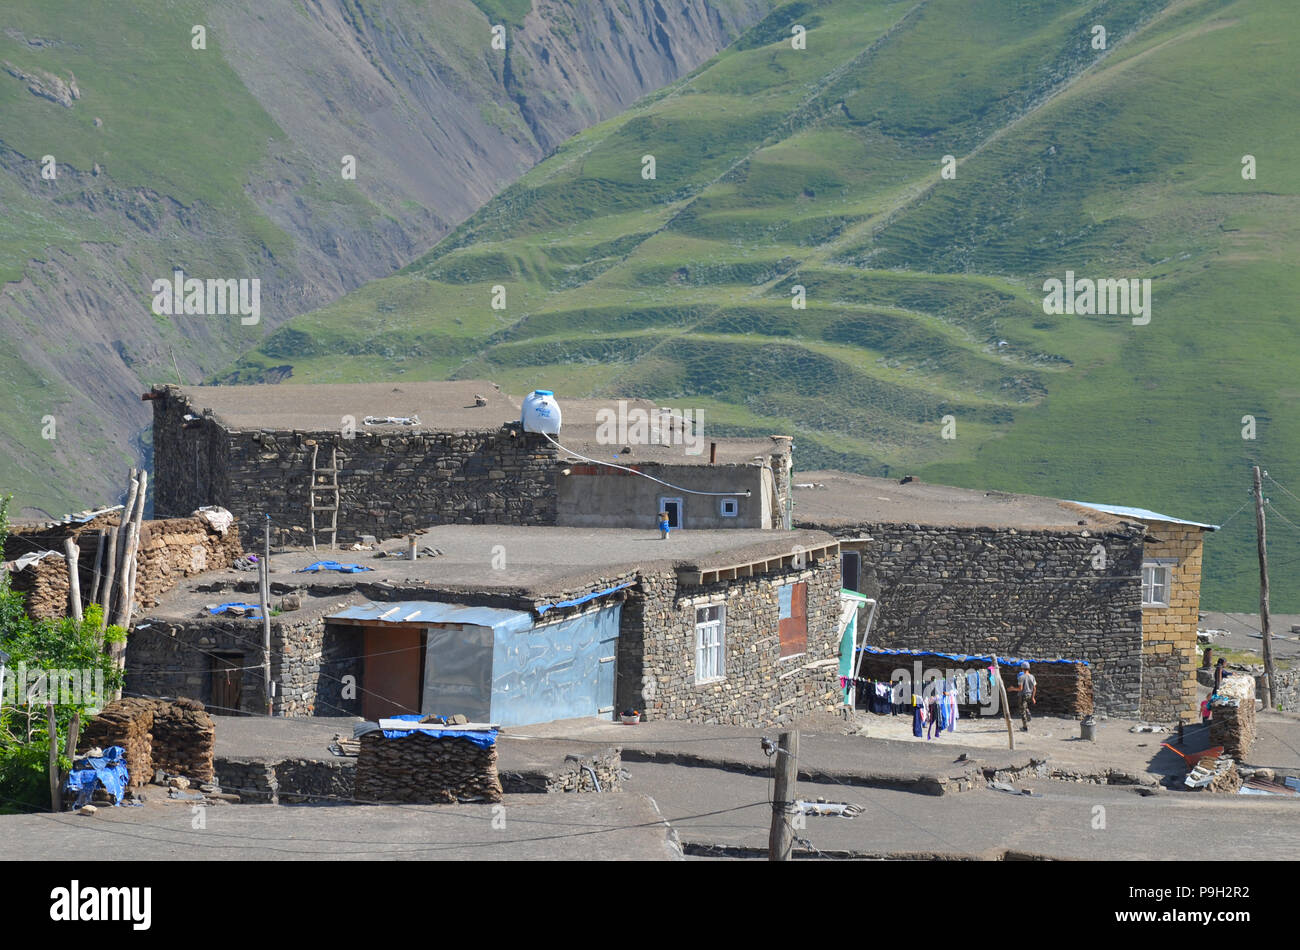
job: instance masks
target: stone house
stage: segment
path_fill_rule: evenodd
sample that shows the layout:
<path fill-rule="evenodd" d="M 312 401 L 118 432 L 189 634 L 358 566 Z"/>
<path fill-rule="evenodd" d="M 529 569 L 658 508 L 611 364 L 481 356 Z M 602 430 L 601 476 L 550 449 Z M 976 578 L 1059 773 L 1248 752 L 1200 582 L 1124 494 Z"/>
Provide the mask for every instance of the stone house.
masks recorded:
<path fill-rule="evenodd" d="M 277 715 L 387 715 L 400 712 L 461 713 L 513 725 L 583 716 L 613 716 L 629 706 L 649 717 L 712 723 L 778 723 L 812 710 L 832 708 L 838 700 L 839 544 L 824 532 L 743 530 L 683 531 L 662 542 L 657 531 L 446 524 L 420 535 L 418 545 L 441 553 L 411 560 L 357 553 L 361 573 L 299 573 L 318 557 L 302 548 L 272 555 L 272 604 L 284 608 L 271 618 L 270 707 Z M 228 571 L 210 573 L 174 591 L 136 624 L 127 645 L 128 692 L 200 699 L 214 712 L 267 711 L 261 619 L 208 614 L 210 605 L 255 598 L 252 578 Z"/>
<path fill-rule="evenodd" d="M 203 505 L 221 505 L 240 518 L 245 544 L 259 543 L 267 515 L 274 546 L 349 545 L 367 534 L 382 539 L 413 533 L 435 524 L 559 525 L 593 527 L 654 527 L 659 510 L 667 510 L 675 528 L 772 528 L 788 505 L 791 451 L 789 438 L 705 440 L 700 421 L 642 400 L 563 400 L 562 449 L 542 435 L 521 430 L 521 402 L 482 380 L 415 383 L 156 387 L 142 397 L 153 404 L 154 510 L 162 516 L 187 513 Z M 641 471 L 659 481 L 633 476 L 626 469 Z"/>
<path fill-rule="evenodd" d="M 798 474 L 794 492 L 794 522 L 799 527 L 829 531 L 841 541 L 843 584 L 879 600 L 870 642 L 881 647 L 1086 661 L 1092 670 L 1095 707 L 1102 713 L 1164 721 L 1195 716 L 1195 622 L 1199 603 L 1201 535 L 1212 527 L 1149 512 L 998 492 L 988 492 L 830 472 Z"/>

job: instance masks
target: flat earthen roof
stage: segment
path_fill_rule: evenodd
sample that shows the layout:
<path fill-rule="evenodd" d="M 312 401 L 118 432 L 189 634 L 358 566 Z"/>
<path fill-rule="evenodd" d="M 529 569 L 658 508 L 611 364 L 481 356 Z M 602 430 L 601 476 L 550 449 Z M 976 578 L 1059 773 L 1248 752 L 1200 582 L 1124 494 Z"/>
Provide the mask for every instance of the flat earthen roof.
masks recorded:
<path fill-rule="evenodd" d="M 905 484 L 896 479 L 877 478 L 836 471 L 795 472 L 794 479 L 794 522 L 801 527 L 835 530 L 870 524 L 916 524 L 934 526 L 1012 528 L 1025 530 L 1094 531 L 1114 529 L 1122 522 L 1120 518 L 1060 500 L 1024 494 L 969 489 L 912 481 Z"/>
<path fill-rule="evenodd" d="M 444 381 L 329 384 L 271 384 L 179 387 L 196 414 L 211 408 L 218 422 L 231 431 L 269 430 L 315 432 L 338 432 L 346 415 L 356 420 L 356 431 L 409 432 L 492 431 L 521 418 L 522 397 L 507 394 L 485 379 Z M 662 407 L 648 399 L 574 398 L 556 393 L 562 415 L 562 429 L 557 441 L 574 453 L 623 465 L 645 463 L 702 465 L 709 463 L 709 442 L 718 442 L 717 461 L 724 464 L 744 464 L 787 449 L 790 441 L 768 438 L 709 437 L 708 420 L 692 412 L 693 427 L 683 429 L 682 412 L 690 406 Z M 598 439 L 599 411 L 610 410 L 618 417 L 621 404 L 633 442 L 614 443 Z M 419 426 L 395 424 L 363 425 L 365 417 L 419 418 Z M 643 429 L 659 441 L 636 443 L 635 422 L 639 414 L 655 421 Z M 479 396 L 486 402 L 482 407 L 475 404 Z"/>
<path fill-rule="evenodd" d="M 650 573 L 671 570 L 702 572 L 792 554 L 797 547 L 810 551 L 836 543 L 830 533 L 808 530 L 785 531 L 749 529 L 674 530 L 665 542 L 656 530 L 476 525 L 444 525 L 420 533 L 418 547 L 440 549 L 441 555 L 408 561 L 404 558 L 377 558 L 374 551 L 293 549 L 272 554 L 272 585 L 311 586 L 322 603 L 342 602 L 356 586 L 376 584 L 416 593 L 420 589 L 451 595 L 458 591 L 499 594 L 524 600 L 540 601 L 581 590 L 599 588 L 612 579 L 635 572 Z M 215 591 L 213 586 L 257 581 L 256 573 L 227 569 L 185 579 L 147 614 L 160 617 L 193 617 L 204 603 L 219 603 L 237 599 Z M 295 573 L 322 559 L 361 565 L 374 570 L 350 574 L 333 572 Z M 408 543 L 398 538 L 378 545 L 385 551 L 404 551 Z M 450 596 L 424 598 L 449 600 Z"/>

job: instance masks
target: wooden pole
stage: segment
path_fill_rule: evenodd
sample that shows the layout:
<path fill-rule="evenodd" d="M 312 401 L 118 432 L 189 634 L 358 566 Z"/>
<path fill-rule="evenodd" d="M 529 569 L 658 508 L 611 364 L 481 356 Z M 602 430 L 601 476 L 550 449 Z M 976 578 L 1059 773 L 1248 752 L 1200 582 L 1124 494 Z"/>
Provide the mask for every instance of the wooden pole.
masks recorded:
<path fill-rule="evenodd" d="M 793 832 L 789 819 L 796 783 L 799 732 L 795 730 L 781 733 L 778 742 L 775 765 L 775 778 L 769 841 L 769 861 L 792 861 Z"/>
<path fill-rule="evenodd" d="M 1015 751 L 1014 734 L 1010 717 L 1008 696 L 1001 675 L 997 656 L 992 656 L 993 665 L 993 675 L 999 694 L 1008 736 L 1009 750 Z"/>
<path fill-rule="evenodd" d="M 53 703 L 47 703 L 47 713 L 49 737 L 49 784 L 51 799 L 51 812 L 61 812 L 61 800 L 59 775 L 57 723 L 55 713 L 55 707 Z"/>
<path fill-rule="evenodd" d="M 269 606 L 269 570 L 264 560 L 259 567 L 262 618 L 263 624 L 264 668 L 264 693 L 267 715 L 273 715 L 273 705 L 271 693 L 270 654 L 270 636 L 271 632 Z"/>
<path fill-rule="evenodd" d="M 108 545 L 105 561 L 105 571 L 101 590 L 98 595 L 98 602 L 102 608 L 103 612 L 101 623 L 101 631 L 109 624 L 111 617 L 113 587 L 116 571 L 117 552 L 126 523 L 127 517 L 124 510 L 117 525 L 110 530 Z"/>
<path fill-rule="evenodd" d="M 78 710 L 74 710 L 70 724 L 67 738 L 66 749 L 66 756 L 71 759 L 74 758 L 79 737 L 80 725 L 80 716 Z"/>
<path fill-rule="evenodd" d="M 103 528 L 98 533 L 91 586 L 89 590 L 87 603 L 100 603 L 99 596 L 99 588 L 101 576 L 101 568 L 107 534 Z"/>
<path fill-rule="evenodd" d="M 121 526 L 124 526 L 133 521 L 136 498 L 139 491 L 139 470 L 132 468 L 130 472 L 130 482 L 127 499 L 122 514 Z M 126 556 L 126 550 L 119 546 L 116 568 L 117 574 L 122 575 Z"/>
<path fill-rule="evenodd" d="M 65 541 L 65 555 L 69 576 L 69 612 L 71 617 L 80 623 L 83 619 L 79 574 L 79 547 L 70 536 Z"/>
<path fill-rule="evenodd" d="M 1267 559 L 1264 502 L 1262 491 L 1261 471 L 1259 466 L 1253 466 L 1254 491 L 1256 503 L 1257 543 L 1260 574 L 1260 607 L 1262 646 L 1265 671 L 1261 693 L 1263 709 L 1272 709 L 1273 705 L 1272 699 L 1274 679 L 1274 673 L 1271 643 L 1271 622 L 1269 606 L 1269 579 Z"/>

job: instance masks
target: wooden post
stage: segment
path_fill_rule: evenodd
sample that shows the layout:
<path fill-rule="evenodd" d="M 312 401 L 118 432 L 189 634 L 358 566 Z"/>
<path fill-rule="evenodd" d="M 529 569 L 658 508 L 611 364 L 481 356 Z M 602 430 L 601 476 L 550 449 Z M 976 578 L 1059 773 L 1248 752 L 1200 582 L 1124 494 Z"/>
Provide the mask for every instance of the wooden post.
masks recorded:
<path fill-rule="evenodd" d="M 993 675 L 999 694 L 1008 736 L 1009 750 L 1015 751 L 1014 734 L 1010 717 L 1008 696 L 1000 674 L 1000 669 L 997 656 L 995 654 L 992 658 L 993 664 Z"/>
<path fill-rule="evenodd" d="M 79 548 L 73 539 L 70 537 L 65 540 L 65 555 L 69 576 L 69 615 L 79 623 L 83 618 L 79 574 Z"/>
<path fill-rule="evenodd" d="M 55 713 L 55 707 L 53 703 L 47 703 L 47 712 L 49 736 L 49 785 L 51 797 L 51 812 L 61 812 L 60 774 L 59 776 L 57 723 Z"/>
<path fill-rule="evenodd" d="M 108 547 L 105 560 L 105 571 L 101 590 L 99 592 L 97 601 L 103 609 L 101 624 L 101 631 L 109 624 L 111 616 L 113 585 L 115 581 L 117 553 L 126 522 L 125 509 L 120 517 L 119 524 L 110 529 Z"/>
<path fill-rule="evenodd" d="M 134 509 L 137 495 L 139 491 L 139 483 L 138 479 L 139 471 L 133 467 L 130 471 L 130 483 L 126 502 L 123 510 L 120 524 L 122 528 L 133 521 Z M 115 568 L 118 575 L 122 574 L 126 556 L 126 550 L 119 545 Z"/>
<path fill-rule="evenodd" d="M 263 625 L 264 667 L 264 694 L 267 716 L 273 715 L 273 705 L 271 693 L 270 654 L 270 643 L 271 631 L 269 607 L 269 570 L 264 560 L 259 567 L 260 590 L 261 596 L 261 609 Z"/>
<path fill-rule="evenodd" d="M 101 568 L 106 539 L 106 533 L 104 529 L 99 529 L 93 568 L 92 583 L 88 593 L 87 603 L 100 603 L 99 596 L 99 588 L 101 576 Z"/>
<path fill-rule="evenodd" d="M 1260 609 L 1263 657 L 1265 669 L 1261 694 L 1263 709 L 1273 709 L 1273 696 L 1274 673 L 1271 644 L 1271 622 L 1269 604 L 1269 579 L 1267 559 L 1264 502 L 1262 492 L 1261 471 L 1259 466 L 1253 466 L 1254 493 L 1256 500 L 1257 543 L 1260 574 Z"/>
<path fill-rule="evenodd" d="M 769 841 L 769 861 L 792 861 L 793 832 L 789 820 L 791 804 L 796 786 L 798 745 L 799 734 L 797 730 L 781 733 L 778 742 L 775 765 L 775 778 Z"/>
<path fill-rule="evenodd" d="M 70 724 L 67 738 L 66 749 L 66 754 L 68 758 L 72 759 L 75 755 L 77 743 L 79 739 L 80 723 L 80 716 L 78 710 L 74 710 Z"/>

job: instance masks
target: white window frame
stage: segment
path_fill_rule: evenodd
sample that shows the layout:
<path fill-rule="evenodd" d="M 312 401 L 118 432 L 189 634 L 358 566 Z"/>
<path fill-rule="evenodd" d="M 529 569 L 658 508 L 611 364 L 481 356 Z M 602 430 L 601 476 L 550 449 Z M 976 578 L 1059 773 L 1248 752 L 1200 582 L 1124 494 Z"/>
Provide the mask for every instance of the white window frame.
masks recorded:
<path fill-rule="evenodd" d="M 720 682 L 725 680 L 726 611 L 725 603 L 717 603 L 696 607 L 695 624 L 695 681 L 696 685 Z M 717 619 L 708 619 L 708 611 L 717 609 Z M 706 619 L 701 620 L 702 613 Z"/>
<path fill-rule="evenodd" d="M 1170 599 L 1173 576 L 1173 568 L 1177 563 L 1177 559 L 1167 558 L 1150 558 L 1143 561 L 1142 568 L 1141 607 L 1164 608 L 1170 606 Z M 1163 583 L 1157 585 L 1156 580 L 1157 573 L 1163 574 Z M 1162 591 L 1163 599 L 1156 599 L 1155 594 L 1157 590 Z"/>

